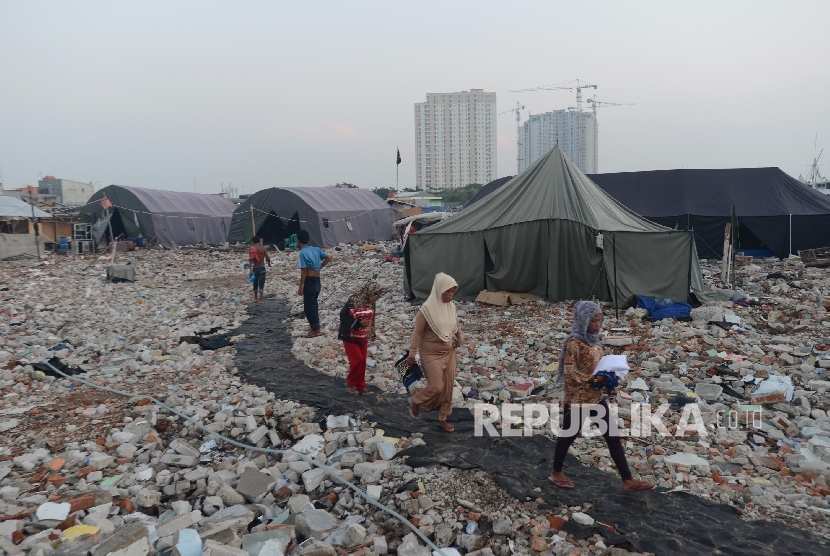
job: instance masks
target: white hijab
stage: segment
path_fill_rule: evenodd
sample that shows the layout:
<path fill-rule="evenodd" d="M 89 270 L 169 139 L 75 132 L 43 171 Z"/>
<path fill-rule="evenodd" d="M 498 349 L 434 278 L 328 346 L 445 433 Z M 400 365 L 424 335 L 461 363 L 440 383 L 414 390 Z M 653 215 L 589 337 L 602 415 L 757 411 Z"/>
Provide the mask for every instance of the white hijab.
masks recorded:
<path fill-rule="evenodd" d="M 456 307 L 454 302 L 444 303 L 442 299 L 442 294 L 453 287 L 457 287 L 456 280 L 444 273 L 438 273 L 435 277 L 431 293 L 425 303 L 421 306 L 420 311 L 424 316 L 427 323 L 436 335 L 445 343 L 451 342 L 458 329 Z"/>

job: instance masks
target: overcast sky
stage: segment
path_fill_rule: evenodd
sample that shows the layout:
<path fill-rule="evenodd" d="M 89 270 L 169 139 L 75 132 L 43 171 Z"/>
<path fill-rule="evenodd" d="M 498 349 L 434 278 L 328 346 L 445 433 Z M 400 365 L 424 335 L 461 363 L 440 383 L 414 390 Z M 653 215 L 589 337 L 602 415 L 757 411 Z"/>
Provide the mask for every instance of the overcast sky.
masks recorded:
<path fill-rule="evenodd" d="M 415 185 L 413 103 L 425 101 L 426 92 L 448 92 L 480 88 L 497 93 L 499 112 L 520 102 L 536 113 L 575 105 L 573 92 L 508 92 L 579 78 L 596 84 L 599 99 L 637 105 L 602 109 L 599 116 L 599 171 L 604 172 L 662 169 L 776 166 L 795 176 L 808 173 L 817 133 L 819 147 L 830 147 L 830 2 L 664 2 L 443 1 L 383 2 L 185 2 L 0 1 L 0 165 L 6 188 L 35 184 L 43 173 L 103 185 L 116 184 L 191 191 L 214 192 L 229 182 L 247 193 L 269 186 L 323 186 L 343 181 L 370 188 L 395 184 L 395 146 L 401 149 L 400 186 Z M 498 175 L 512 175 L 516 168 L 516 123 L 511 113 L 498 116 Z M 830 174 L 830 151 L 822 157 L 822 173 Z"/>

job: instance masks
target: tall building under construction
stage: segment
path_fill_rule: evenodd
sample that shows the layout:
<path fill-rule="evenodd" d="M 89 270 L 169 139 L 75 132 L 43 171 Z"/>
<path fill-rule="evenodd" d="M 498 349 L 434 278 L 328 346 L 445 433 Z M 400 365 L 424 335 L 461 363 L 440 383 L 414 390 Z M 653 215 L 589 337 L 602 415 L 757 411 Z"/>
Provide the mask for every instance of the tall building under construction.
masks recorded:
<path fill-rule="evenodd" d="M 545 113 L 530 115 L 529 119 L 519 128 L 519 172 L 523 171 L 541 157 L 557 143 L 567 157 L 584 173 L 598 173 L 598 128 L 595 114 L 583 111 L 580 123 L 579 114 L 575 109 L 549 111 Z M 581 123 L 581 149 L 578 148 L 579 128 Z"/>

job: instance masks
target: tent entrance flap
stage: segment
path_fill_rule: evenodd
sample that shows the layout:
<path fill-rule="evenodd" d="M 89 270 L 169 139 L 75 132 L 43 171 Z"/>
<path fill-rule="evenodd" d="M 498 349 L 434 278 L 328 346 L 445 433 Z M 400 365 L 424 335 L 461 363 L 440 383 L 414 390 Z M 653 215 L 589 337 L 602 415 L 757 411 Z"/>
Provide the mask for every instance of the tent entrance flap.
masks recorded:
<path fill-rule="evenodd" d="M 120 219 L 122 225 L 127 237 L 138 237 L 142 234 L 139 226 L 136 212 L 124 209 L 116 209 L 117 219 Z"/>
<path fill-rule="evenodd" d="M 120 209 L 115 209 L 112 213 L 110 220 L 112 228 L 112 232 L 116 238 L 121 236 L 128 237 L 137 237 L 140 233 L 139 227 L 131 220 L 133 216 L 131 212 Z M 108 230 L 105 235 L 109 235 Z"/>
<path fill-rule="evenodd" d="M 544 222 L 547 234 L 547 246 L 546 257 L 538 264 L 547 268 L 547 289 L 545 297 L 551 301 L 573 300 L 595 298 L 601 301 L 611 301 L 606 275 L 607 271 L 613 267 L 603 262 L 603 256 L 597 253 L 595 231 L 581 224 L 566 220 L 551 220 Z"/>
<path fill-rule="evenodd" d="M 551 253 L 549 247 L 549 221 L 543 220 L 516 224 L 483 231 L 485 250 L 485 262 L 492 262 L 492 268 L 487 270 L 485 288 L 489 291 L 505 291 L 529 293 L 545 298 L 547 291 L 547 266 L 543 263 Z"/>
<path fill-rule="evenodd" d="M 257 225 L 257 235 L 260 236 L 265 244 L 278 244 L 283 241 L 288 239 L 291 235 L 297 233 L 301 228 L 298 214 L 295 212 L 291 219 L 287 219 L 276 216 L 273 212 L 265 215 Z"/>
<path fill-rule="evenodd" d="M 243 223 L 243 230 L 245 241 L 245 243 L 249 243 L 254 235 L 260 234 L 261 228 L 270 215 L 267 213 L 255 212 L 252 218 L 248 220 L 248 222 Z M 257 234 L 254 234 L 254 229 L 256 229 Z"/>
<path fill-rule="evenodd" d="M 678 302 L 686 302 L 689 294 L 689 275 L 693 271 L 691 258 L 693 241 L 691 232 L 658 232 L 648 233 L 614 232 L 612 241 L 607 241 L 603 253 L 609 290 L 616 293 L 619 308 L 625 308 L 636 304 L 636 295 L 658 298 L 668 298 Z M 653 256 L 654 252 L 661 252 L 662 256 L 658 259 Z"/>

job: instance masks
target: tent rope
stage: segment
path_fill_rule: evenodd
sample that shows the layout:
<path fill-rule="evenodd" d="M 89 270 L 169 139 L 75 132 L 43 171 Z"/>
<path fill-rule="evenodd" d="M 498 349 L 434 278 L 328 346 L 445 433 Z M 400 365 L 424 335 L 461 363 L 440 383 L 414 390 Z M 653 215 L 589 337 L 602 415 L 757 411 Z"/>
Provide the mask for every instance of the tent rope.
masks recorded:
<path fill-rule="evenodd" d="M 211 219 L 231 216 L 233 215 L 222 215 L 218 216 L 212 215 L 177 215 L 151 212 L 138 210 L 113 204 L 111 208 L 125 210 L 135 213 L 155 216 L 164 218 Z M 281 217 L 269 211 L 265 211 L 254 207 L 250 207 L 256 212 L 267 215 L 271 215 L 282 220 L 291 222 L 292 221 L 300 223 L 318 223 L 317 221 L 297 220 L 290 218 Z M 337 219 L 326 219 L 330 222 L 338 222 L 356 218 L 382 208 L 383 207 L 375 207 L 360 213 Z M 92 205 L 100 204 L 100 200 L 76 207 L 79 209 Z"/>
<path fill-rule="evenodd" d="M 717 255 L 717 251 L 708 244 L 703 237 L 699 235 L 696 231 L 693 230 L 695 237 L 700 239 L 706 246 L 710 251 L 716 255 Z"/>
<path fill-rule="evenodd" d="M 316 221 L 309 221 L 283 217 L 275 214 L 271 211 L 266 211 L 259 209 L 256 207 L 248 207 L 251 208 L 256 212 L 263 214 L 270 215 L 281 220 L 285 221 L 303 223 L 319 223 Z M 356 218 L 382 208 L 383 207 L 374 207 L 363 212 L 338 219 L 327 219 L 328 222 L 338 222 Z"/>
<path fill-rule="evenodd" d="M 596 277 L 593 285 L 588 297 L 589 299 L 593 297 L 593 294 L 599 278 L 604 268 L 605 262 L 604 258 L 603 258 L 601 266 Z"/>

